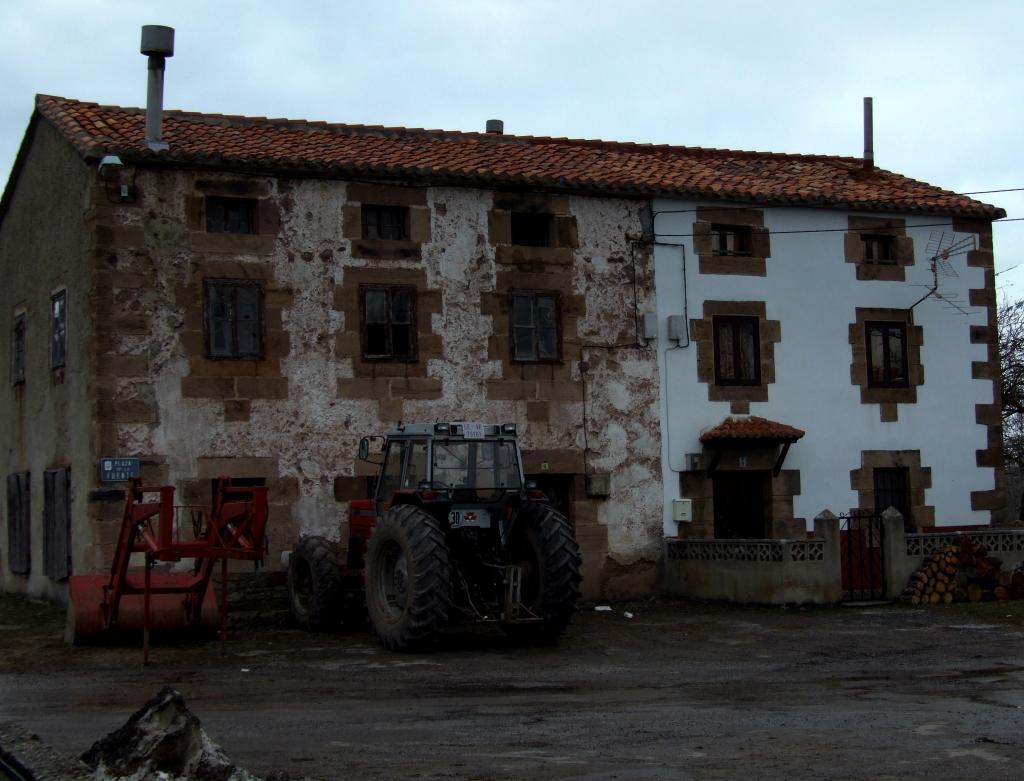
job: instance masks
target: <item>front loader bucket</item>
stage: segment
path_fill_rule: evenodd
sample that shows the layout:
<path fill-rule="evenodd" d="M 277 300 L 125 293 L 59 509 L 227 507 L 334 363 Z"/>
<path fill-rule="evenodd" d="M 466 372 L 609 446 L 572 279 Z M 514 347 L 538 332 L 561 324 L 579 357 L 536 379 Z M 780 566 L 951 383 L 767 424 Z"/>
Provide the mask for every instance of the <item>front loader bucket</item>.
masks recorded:
<path fill-rule="evenodd" d="M 111 580 L 106 576 L 72 576 L 69 580 L 69 595 L 65 639 L 68 643 L 81 644 L 109 641 L 125 636 L 140 637 L 144 628 L 144 593 L 126 593 L 122 595 L 116 621 L 110 624 L 103 604 L 109 595 L 105 588 Z M 149 599 L 149 626 L 152 633 L 171 634 L 189 630 L 213 631 L 219 626 L 219 616 L 214 590 L 207 585 L 203 594 L 201 614 L 198 623 L 190 623 L 186 602 L 190 585 L 196 581 L 192 574 L 160 574 L 152 573 L 151 586 L 152 590 L 175 589 L 177 593 L 151 593 Z M 143 578 L 142 574 L 132 574 L 129 581 L 134 590 L 141 590 Z"/>

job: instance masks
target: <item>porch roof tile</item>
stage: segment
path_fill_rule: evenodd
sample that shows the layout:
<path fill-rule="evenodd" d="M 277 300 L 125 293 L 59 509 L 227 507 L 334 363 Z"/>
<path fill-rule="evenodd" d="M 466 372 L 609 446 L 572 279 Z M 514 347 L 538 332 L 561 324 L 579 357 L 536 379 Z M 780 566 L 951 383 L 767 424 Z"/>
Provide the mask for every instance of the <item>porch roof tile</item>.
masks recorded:
<path fill-rule="evenodd" d="M 719 424 L 704 431 L 700 436 L 700 440 L 703 444 L 735 440 L 767 440 L 785 442 L 794 442 L 804 436 L 805 432 L 792 426 L 782 423 L 755 416 L 746 416 L 742 417 L 727 417 Z"/>

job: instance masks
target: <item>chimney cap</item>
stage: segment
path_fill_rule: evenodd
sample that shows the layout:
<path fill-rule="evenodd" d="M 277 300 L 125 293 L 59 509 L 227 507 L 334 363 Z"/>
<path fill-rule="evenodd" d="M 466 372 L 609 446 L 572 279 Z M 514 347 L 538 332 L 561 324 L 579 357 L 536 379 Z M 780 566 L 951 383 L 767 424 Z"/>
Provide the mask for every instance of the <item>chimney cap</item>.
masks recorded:
<path fill-rule="evenodd" d="M 140 51 L 143 55 L 169 57 L 174 55 L 174 28 L 160 25 L 144 25 L 142 29 Z"/>
<path fill-rule="evenodd" d="M 498 119 L 488 119 L 486 122 L 486 133 L 491 134 L 503 134 L 504 130 L 504 124 L 502 120 Z"/>

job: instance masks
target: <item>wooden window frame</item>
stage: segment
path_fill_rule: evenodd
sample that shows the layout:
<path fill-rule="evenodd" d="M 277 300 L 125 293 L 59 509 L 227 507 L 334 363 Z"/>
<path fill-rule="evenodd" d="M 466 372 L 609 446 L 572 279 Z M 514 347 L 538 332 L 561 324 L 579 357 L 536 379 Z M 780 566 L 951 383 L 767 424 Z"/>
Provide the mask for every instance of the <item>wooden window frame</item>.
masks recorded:
<path fill-rule="evenodd" d="M 721 386 L 758 386 L 762 385 L 761 374 L 760 320 L 757 316 L 743 315 L 713 315 L 712 320 L 715 384 Z M 753 361 L 754 376 L 749 378 L 723 378 L 721 370 L 721 362 L 722 346 L 720 342 L 720 327 L 723 323 L 731 325 L 731 349 L 734 367 L 738 370 L 741 365 L 740 357 L 741 349 L 739 338 L 740 330 L 737 326 L 752 325 L 753 330 L 752 341 L 754 350 Z"/>
<path fill-rule="evenodd" d="M 417 287 L 412 285 L 362 284 L 359 287 L 360 339 L 362 360 L 368 362 L 414 363 L 418 361 L 417 316 Z M 383 354 L 370 353 L 366 305 L 366 294 L 371 291 L 383 291 L 387 294 L 388 304 L 387 340 L 389 351 Z M 391 321 L 392 300 L 394 295 L 398 290 L 410 293 L 409 323 L 400 323 L 396 325 L 407 325 L 409 332 L 409 354 L 405 356 L 395 355 L 393 351 L 393 342 L 391 329 L 396 324 Z"/>
<path fill-rule="evenodd" d="M 753 233 L 752 226 L 728 223 L 712 223 L 710 227 L 712 255 L 716 257 L 753 257 Z M 723 245 L 727 245 L 729 235 L 734 237 L 737 248 L 732 250 L 723 249 Z"/>
<path fill-rule="evenodd" d="M 510 214 L 510 242 L 512 246 L 533 247 L 554 247 L 554 215 L 547 212 L 539 212 L 512 210 Z"/>
<path fill-rule="evenodd" d="M 238 279 L 207 278 L 203 280 L 203 302 L 204 346 L 206 357 L 212 360 L 260 360 L 264 357 L 265 343 L 265 296 L 262 282 L 256 280 Z M 257 308 L 258 326 L 256 330 L 258 341 L 257 350 L 248 354 L 239 351 L 237 304 L 237 294 L 233 300 L 233 313 L 229 320 L 231 327 L 232 344 L 229 354 L 214 354 L 212 342 L 213 332 L 212 326 L 213 314 L 210 304 L 210 292 L 215 286 L 236 290 L 242 288 L 256 288 L 258 295 Z"/>
<path fill-rule="evenodd" d="M 872 320 L 864 322 L 864 331 L 866 358 L 867 386 L 871 388 L 891 388 L 902 389 L 910 387 L 910 373 L 908 343 L 908 324 L 903 321 L 888 321 Z M 895 382 L 891 377 L 892 371 L 890 363 L 889 332 L 893 328 L 898 328 L 900 332 L 902 369 L 903 379 Z M 883 335 L 882 357 L 882 365 L 884 376 L 883 381 L 875 381 L 873 372 L 874 358 L 872 347 L 872 330 L 881 330 Z"/>
<path fill-rule="evenodd" d="M 895 237 L 891 235 L 878 233 L 860 233 L 860 239 L 863 245 L 864 263 L 874 265 L 893 266 L 897 264 L 897 260 L 895 252 Z"/>
<path fill-rule="evenodd" d="M 50 361 L 51 371 L 66 367 L 67 343 L 67 293 L 66 289 L 58 292 L 51 296 L 50 317 Z M 56 310 L 58 300 L 61 304 L 59 316 Z"/>
<path fill-rule="evenodd" d="M 391 205 L 364 203 L 360 208 L 361 239 L 375 241 L 408 241 L 410 234 L 410 210 L 408 206 L 402 205 Z M 399 227 L 399 235 L 382 235 L 382 218 L 385 214 L 398 218 L 390 225 Z"/>
<path fill-rule="evenodd" d="M 20 312 L 14 316 L 12 328 L 11 377 L 11 385 L 25 385 L 27 369 L 27 312 Z"/>
<path fill-rule="evenodd" d="M 213 195 L 206 195 L 204 204 L 205 214 L 205 228 L 207 233 L 231 234 L 236 235 L 256 235 L 258 231 L 258 199 L 253 198 Z M 227 211 L 230 206 L 244 206 L 247 213 L 248 230 L 229 230 L 230 223 L 228 218 Z M 222 225 L 216 226 L 211 223 L 211 207 L 217 207 L 224 210 L 223 221 Z"/>
<path fill-rule="evenodd" d="M 561 295 L 558 291 L 546 290 L 512 289 L 509 293 L 509 355 L 511 363 L 530 364 L 556 364 L 563 362 L 563 336 Z M 540 329 L 537 323 L 537 298 L 550 298 L 554 306 L 555 332 L 555 356 L 543 358 L 539 357 L 539 344 L 538 333 Z M 535 358 L 517 356 L 516 343 L 516 328 L 530 328 L 534 331 L 532 339 Z M 531 309 L 533 316 L 533 324 L 528 326 L 518 326 L 515 321 L 515 301 L 517 297 L 531 298 Z"/>

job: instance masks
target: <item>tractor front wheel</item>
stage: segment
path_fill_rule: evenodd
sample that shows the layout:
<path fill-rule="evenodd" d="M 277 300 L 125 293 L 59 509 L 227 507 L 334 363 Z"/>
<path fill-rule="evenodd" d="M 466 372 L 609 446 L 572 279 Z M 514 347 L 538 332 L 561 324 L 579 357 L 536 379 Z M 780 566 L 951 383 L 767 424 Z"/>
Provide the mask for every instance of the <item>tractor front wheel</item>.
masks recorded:
<path fill-rule="evenodd" d="M 431 645 L 447 621 L 451 600 L 451 568 L 444 533 L 435 518 L 412 504 L 388 509 L 379 520 L 368 546 L 365 575 L 367 608 L 372 627 L 382 645 L 391 650 L 416 650 Z"/>
<path fill-rule="evenodd" d="M 510 636 L 525 642 L 551 643 L 555 641 L 564 631 L 570 622 L 579 596 L 581 556 L 572 528 L 565 516 L 545 504 L 528 504 L 521 508 L 513 528 L 508 550 L 508 562 L 521 568 L 521 604 L 528 611 L 525 616 L 534 620 L 506 623 L 501 626 Z"/>
<path fill-rule="evenodd" d="M 289 557 L 287 583 L 290 612 L 296 624 L 305 629 L 313 631 L 335 628 L 340 625 L 342 610 L 343 593 L 339 546 L 323 537 L 309 536 L 301 538 Z"/>

